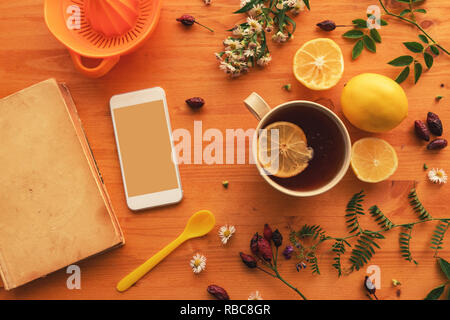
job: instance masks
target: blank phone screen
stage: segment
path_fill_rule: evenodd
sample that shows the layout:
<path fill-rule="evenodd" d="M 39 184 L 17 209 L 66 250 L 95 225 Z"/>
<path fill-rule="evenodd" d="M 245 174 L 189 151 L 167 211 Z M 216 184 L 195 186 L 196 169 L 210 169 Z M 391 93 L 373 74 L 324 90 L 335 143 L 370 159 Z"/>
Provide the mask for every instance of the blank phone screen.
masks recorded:
<path fill-rule="evenodd" d="M 167 123 L 163 100 L 158 100 L 141 104 L 113 109 L 116 129 L 127 193 L 129 197 L 137 196 L 174 189 L 178 188 L 178 183 L 175 165 L 172 159 L 172 152 L 169 129 Z"/>

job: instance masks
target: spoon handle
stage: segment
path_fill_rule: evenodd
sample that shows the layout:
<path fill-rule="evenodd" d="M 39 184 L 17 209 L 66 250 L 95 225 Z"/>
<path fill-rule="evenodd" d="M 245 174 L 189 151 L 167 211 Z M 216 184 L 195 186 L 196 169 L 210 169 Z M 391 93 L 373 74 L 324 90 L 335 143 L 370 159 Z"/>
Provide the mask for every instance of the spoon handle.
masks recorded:
<path fill-rule="evenodd" d="M 122 292 L 128 289 L 153 268 L 175 249 L 185 241 L 186 237 L 185 238 L 183 234 L 169 244 L 153 256 L 137 268 L 126 276 L 121 280 L 119 282 L 116 287 L 118 291 Z"/>

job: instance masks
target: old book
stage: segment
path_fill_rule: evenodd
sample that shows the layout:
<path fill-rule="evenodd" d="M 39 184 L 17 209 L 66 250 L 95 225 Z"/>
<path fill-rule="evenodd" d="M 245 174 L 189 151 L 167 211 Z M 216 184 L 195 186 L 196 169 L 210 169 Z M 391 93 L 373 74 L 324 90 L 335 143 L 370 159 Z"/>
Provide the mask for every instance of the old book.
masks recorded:
<path fill-rule="evenodd" d="M 66 87 L 51 79 L 23 90 L 0 100 L 0 273 L 6 290 L 14 288 L 81 260 L 104 251 L 124 244 L 124 239 L 105 187 L 90 149 L 70 94 Z"/>

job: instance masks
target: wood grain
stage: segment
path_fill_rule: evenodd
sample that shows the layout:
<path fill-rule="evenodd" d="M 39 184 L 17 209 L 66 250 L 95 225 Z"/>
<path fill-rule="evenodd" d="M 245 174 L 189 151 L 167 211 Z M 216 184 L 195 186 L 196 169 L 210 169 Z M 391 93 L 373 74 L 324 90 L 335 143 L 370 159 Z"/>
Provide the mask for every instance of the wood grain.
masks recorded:
<path fill-rule="evenodd" d="M 306 99 L 320 102 L 331 108 L 342 118 L 339 100 L 340 92 L 348 79 L 363 72 L 375 72 L 394 77 L 399 70 L 385 63 L 406 51 L 400 42 L 416 40 L 417 32 L 411 27 L 388 18 L 390 25 L 382 30 L 383 41 L 375 55 L 366 51 L 355 63 L 350 58 L 352 43 L 342 38 L 343 29 L 325 34 L 315 28 L 315 23 L 330 18 L 341 24 L 348 24 L 352 19 L 363 17 L 368 6 L 377 2 L 367 0 L 311 1 L 313 11 L 302 13 L 297 19 L 298 30 L 294 40 L 283 46 L 272 45 L 273 62 L 266 70 L 255 70 L 239 79 L 231 80 L 219 71 L 213 53 L 220 50 L 226 31 L 244 17 L 231 14 L 238 6 L 238 0 L 216 0 L 207 8 L 201 0 L 165 1 L 159 26 L 151 39 L 138 51 L 122 58 L 118 66 L 102 79 L 93 80 L 83 77 L 74 70 L 68 52 L 48 31 L 43 20 L 43 0 L 19 0 L 0 2 L 0 96 L 5 96 L 51 76 L 68 84 L 76 104 L 90 143 L 114 205 L 127 242 L 123 248 L 79 263 L 82 271 L 82 290 L 66 289 L 67 274 L 62 270 L 10 292 L 0 292 L 0 299 L 207 299 L 206 286 L 213 283 L 226 288 L 232 299 L 245 299 L 252 291 L 259 290 L 265 299 L 297 299 L 296 294 L 279 282 L 257 271 L 246 269 L 239 260 L 238 251 L 248 251 L 249 238 L 266 223 L 280 229 L 287 239 L 288 225 L 298 228 L 305 224 L 320 224 L 333 236 L 345 235 L 344 207 L 350 196 L 363 188 L 368 195 L 366 205 L 378 204 L 397 223 L 413 221 L 416 217 L 407 204 L 406 194 L 415 183 L 428 210 L 436 217 L 448 217 L 449 187 L 433 185 L 427 181 L 423 163 L 450 171 L 449 149 L 438 152 L 428 152 L 412 133 L 413 120 L 425 118 L 428 111 L 438 112 L 445 124 L 450 123 L 449 58 L 442 55 L 435 61 L 435 65 L 415 86 L 409 81 L 403 85 L 409 98 L 410 110 L 408 118 L 395 130 L 378 136 L 389 141 L 398 152 L 400 167 L 391 180 L 375 185 L 362 183 L 349 171 L 342 182 L 330 192 L 311 199 L 296 199 L 283 195 L 266 184 L 252 165 L 180 165 L 185 198 L 179 205 L 144 212 L 137 214 L 128 210 L 125 202 L 108 104 L 109 98 L 114 94 L 157 86 L 163 87 L 167 93 L 172 127 L 192 130 L 194 120 L 203 120 L 203 129 L 216 128 L 224 132 L 228 128 L 255 128 L 256 122 L 241 102 L 252 91 L 259 92 L 272 107 L 289 100 Z M 377 296 L 381 299 L 399 299 L 391 283 L 392 277 L 403 282 L 401 299 L 422 299 L 430 289 L 445 281 L 428 246 L 434 224 L 414 228 L 413 254 L 419 266 L 403 261 L 399 254 L 397 230 L 390 231 L 380 250 L 370 263 L 381 267 L 382 287 Z M 346 69 L 343 79 L 334 89 L 324 92 L 311 92 L 297 83 L 291 72 L 291 61 L 294 53 L 303 42 L 324 35 L 334 39 L 342 48 L 345 55 Z M 310 299 L 366 299 L 362 286 L 365 270 L 339 278 L 331 267 L 332 259 L 329 242 L 319 252 L 322 275 L 313 277 L 308 269 L 297 273 L 292 261 L 282 261 L 281 272 Z M 190 215 L 202 208 L 211 210 L 217 216 L 217 228 L 205 238 L 190 241 L 181 247 L 129 291 L 120 295 L 114 288 L 118 280 L 178 235 Z M 426 1 L 428 14 L 419 18 L 423 26 L 446 47 L 450 47 L 449 3 L 444 0 Z M 213 34 L 196 25 L 188 29 L 176 23 L 175 18 L 186 13 L 193 14 L 201 22 L 217 30 Z M 195 276 L 189 268 L 189 260 L 197 251 L 208 257 L 207 271 Z M 238 231 L 227 246 L 222 246 L 217 235 L 218 227 L 227 223 L 235 225 Z M 201 96 L 208 102 L 200 112 L 191 112 L 183 101 L 191 96 Z M 369 135 L 354 128 L 346 121 L 353 141 Z M 442 257 L 450 259 L 450 245 L 447 241 Z M 292 93 L 280 89 L 286 83 L 293 83 Z M 222 186 L 223 179 L 231 183 L 226 191 Z M 445 96 L 439 104 L 434 99 L 436 95 Z M 374 225 L 368 218 L 362 221 L 369 227 Z"/>

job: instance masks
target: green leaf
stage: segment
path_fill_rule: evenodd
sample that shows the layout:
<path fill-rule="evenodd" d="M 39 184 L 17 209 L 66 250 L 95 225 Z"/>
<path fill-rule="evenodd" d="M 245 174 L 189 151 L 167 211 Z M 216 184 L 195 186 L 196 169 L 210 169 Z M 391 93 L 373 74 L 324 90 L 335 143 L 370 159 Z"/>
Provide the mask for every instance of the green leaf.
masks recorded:
<path fill-rule="evenodd" d="M 364 33 L 360 30 L 352 30 L 348 31 L 342 35 L 344 38 L 353 39 L 358 39 L 363 37 L 364 35 Z"/>
<path fill-rule="evenodd" d="M 430 54 L 426 52 L 425 51 L 424 56 L 425 63 L 428 69 L 430 69 L 432 67 L 434 60 L 433 56 Z"/>
<path fill-rule="evenodd" d="M 354 60 L 358 58 L 361 54 L 364 48 L 364 45 L 363 40 L 359 40 L 355 45 L 352 51 L 352 59 Z"/>
<path fill-rule="evenodd" d="M 382 41 L 381 36 L 378 31 L 378 30 L 374 28 L 370 30 L 370 34 L 374 41 L 378 43 L 381 43 Z"/>
<path fill-rule="evenodd" d="M 361 28 L 368 28 L 367 23 L 367 21 L 363 19 L 356 19 L 351 22 L 356 26 L 354 27 Z"/>
<path fill-rule="evenodd" d="M 393 66 L 399 67 L 402 66 L 407 66 L 411 64 L 414 60 L 413 56 L 406 55 L 402 56 L 401 56 L 387 63 Z"/>
<path fill-rule="evenodd" d="M 312 10 L 310 8 L 310 5 L 309 0 L 303 0 L 303 1 L 305 5 L 308 9 L 308 10 Z"/>
<path fill-rule="evenodd" d="M 418 9 L 415 9 L 414 12 L 416 12 L 425 14 L 428 12 L 424 9 L 420 9 L 422 8 Z"/>
<path fill-rule="evenodd" d="M 431 44 L 430 49 L 432 52 L 432 53 L 436 55 L 436 56 L 439 55 L 440 52 L 439 51 L 438 47 L 437 47 L 433 45 L 432 46 Z"/>
<path fill-rule="evenodd" d="M 400 16 L 404 16 L 409 13 L 411 13 L 411 10 L 409 9 L 404 9 L 400 14 Z"/>
<path fill-rule="evenodd" d="M 399 84 L 405 81 L 409 75 L 410 71 L 410 67 L 408 65 L 398 76 L 395 80 Z"/>
<path fill-rule="evenodd" d="M 427 44 L 429 43 L 429 41 L 427 37 L 425 35 L 421 34 L 417 37 L 419 37 L 421 41 Z"/>
<path fill-rule="evenodd" d="M 445 284 L 443 284 L 439 286 L 430 291 L 424 300 L 438 300 L 444 291 L 445 287 Z"/>
<path fill-rule="evenodd" d="M 423 45 L 417 42 L 405 42 L 402 44 L 404 44 L 406 48 L 415 53 L 419 53 L 423 51 L 424 49 Z"/>
<path fill-rule="evenodd" d="M 444 258 L 439 258 L 439 262 L 441 269 L 449 280 L 450 280 L 450 263 L 443 259 Z"/>
<path fill-rule="evenodd" d="M 252 0 L 244 6 L 238 10 L 234 12 L 236 14 L 243 13 L 247 12 L 253 8 L 253 6 L 260 0 Z"/>
<path fill-rule="evenodd" d="M 414 73 L 415 83 L 417 83 L 420 78 L 422 74 L 423 68 L 421 64 L 417 62 L 414 65 Z"/>
<path fill-rule="evenodd" d="M 364 45 L 368 50 L 375 53 L 376 51 L 376 45 L 374 40 L 370 37 L 366 35 L 364 35 L 363 39 Z"/>
<path fill-rule="evenodd" d="M 388 24 L 388 22 L 383 19 L 380 19 L 380 25 L 383 26 L 387 26 Z"/>

